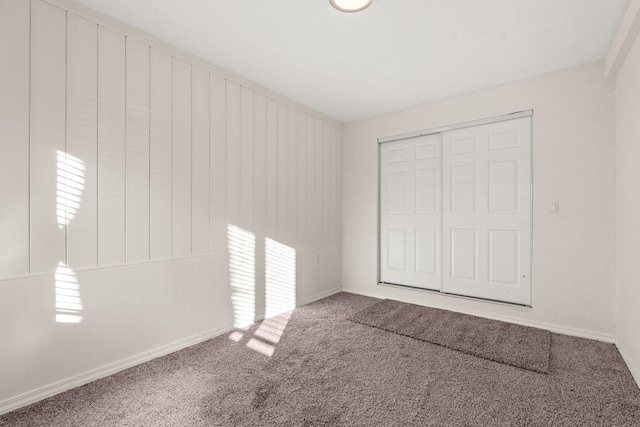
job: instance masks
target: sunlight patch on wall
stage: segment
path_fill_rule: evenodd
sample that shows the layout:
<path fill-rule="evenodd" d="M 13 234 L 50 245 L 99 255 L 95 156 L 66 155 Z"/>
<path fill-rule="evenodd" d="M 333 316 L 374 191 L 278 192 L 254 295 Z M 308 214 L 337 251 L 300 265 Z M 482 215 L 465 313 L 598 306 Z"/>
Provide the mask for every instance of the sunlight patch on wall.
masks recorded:
<path fill-rule="evenodd" d="M 234 327 L 239 328 L 244 328 L 252 324 L 255 320 L 255 237 L 253 233 L 236 226 L 229 224 L 227 226 L 227 234 L 229 257 L 229 272 L 231 292 L 231 298 L 234 321 Z"/>
<path fill-rule="evenodd" d="M 83 307 L 80 292 L 80 287 L 75 272 L 60 261 L 55 273 L 55 287 L 56 309 L 56 321 L 60 323 L 80 323 L 82 320 L 82 313 Z"/>
<path fill-rule="evenodd" d="M 57 189 L 56 208 L 58 225 L 60 229 L 68 225 L 75 216 L 80 206 L 85 183 L 85 168 L 84 164 L 81 160 L 62 151 L 57 151 Z"/>
<path fill-rule="evenodd" d="M 267 238 L 265 244 L 265 317 L 269 318 L 284 312 L 292 310 L 296 307 L 296 253 L 295 249 L 271 239 Z"/>

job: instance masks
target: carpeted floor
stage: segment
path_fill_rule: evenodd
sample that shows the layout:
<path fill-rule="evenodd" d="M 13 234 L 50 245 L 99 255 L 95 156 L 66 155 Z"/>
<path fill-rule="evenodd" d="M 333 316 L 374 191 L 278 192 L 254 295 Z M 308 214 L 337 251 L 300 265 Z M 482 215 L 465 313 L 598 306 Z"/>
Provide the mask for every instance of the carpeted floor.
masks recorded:
<path fill-rule="evenodd" d="M 549 373 L 549 364 L 551 340 L 551 333 L 545 330 L 468 315 L 451 311 L 411 304 L 385 299 L 354 314 L 349 320 L 395 333 L 435 344 L 476 356 L 517 367 L 543 373 Z"/>
<path fill-rule="evenodd" d="M 640 393 L 614 345 L 552 333 L 549 374 L 542 374 L 480 358 L 419 340 L 349 321 L 348 317 L 380 300 L 342 293 L 254 326 L 250 330 L 231 333 L 130 369 L 0 417 L 0 426 L 300 426 L 305 425 L 430 426 L 640 426 Z"/>

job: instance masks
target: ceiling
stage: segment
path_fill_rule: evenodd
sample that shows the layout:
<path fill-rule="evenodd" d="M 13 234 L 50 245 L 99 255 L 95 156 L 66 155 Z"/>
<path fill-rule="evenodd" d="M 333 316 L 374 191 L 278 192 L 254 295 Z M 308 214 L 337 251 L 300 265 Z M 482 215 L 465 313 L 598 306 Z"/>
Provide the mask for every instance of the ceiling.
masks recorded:
<path fill-rule="evenodd" d="M 336 119 L 345 122 L 429 101 L 604 58 L 629 0 L 374 0 L 371 7 L 360 13 L 346 14 L 334 10 L 326 0 L 74 0 L 80 4 L 109 16 Z"/>

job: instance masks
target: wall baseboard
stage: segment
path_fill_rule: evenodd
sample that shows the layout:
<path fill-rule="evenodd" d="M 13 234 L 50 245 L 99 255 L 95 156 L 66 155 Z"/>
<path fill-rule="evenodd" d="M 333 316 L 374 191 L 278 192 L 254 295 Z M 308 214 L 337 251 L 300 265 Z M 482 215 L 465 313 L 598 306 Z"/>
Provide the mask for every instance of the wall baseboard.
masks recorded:
<path fill-rule="evenodd" d="M 0 402 L 0 415 L 37 402 L 68 390 L 114 374 L 121 371 L 207 340 L 231 331 L 234 327 L 228 326 L 207 331 L 134 355 L 86 372 L 67 378 L 37 389 L 10 398 Z"/>
<path fill-rule="evenodd" d="M 233 330 L 232 325 L 207 331 L 138 354 L 103 366 L 19 395 L 0 402 L 0 415 L 37 402 L 68 390 L 114 374 L 121 371 L 218 336 Z M 530 321 L 511 322 L 545 329 L 566 335 L 582 337 L 615 343 L 632 376 L 640 389 L 640 369 L 635 363 L 622 343 L 616 341 L 614 337 L 608 335 L 562 326 Z M 377 298 L 387 298 L 382 294 L 349 287 L 344 288 L 339 287 L 305 299 L 298 306 L 305 305 L 323 299 L 341 292 L 350 293 Z M 494 320 L 502 320 L 509 321 L 495 316 Z"/>
<path fill-rule="evenodd" d="M 491 316 L 483 313 L 479 314 L 468 310 L 461 310 L 440 304 L 441 305 L 431 305 L 434 307 L 458 312 L 471 315 L 512 323 L 548 330 L 555 333 L 571 336 L 596 340 L 611 343 L 616 343 L 615 335 L 554 324 L 524 319 L 520 319 L 504 316 Z M 388 296 L 381 292 L 367 290 L 351 287 L 345 287 L 341 290 L 344 292 L 366 296 L 382 299 L 389 298 Z M 419 303 L 408 301 L 404 298 L 404 302 L 419 304 Z M 403 298 L 392 298 L 398 300 L 403 302 Z"/>
<path fill-rule="evenodd" d="M 323 299 L 341 292 L 343 291 L 343 287 L 338 287 L 327 291 L 323 292 L 307 298 L 299 302 L 298 307 Z"/>
<path fill-rule="evenodd" d="M 0 402 L 0 415 L 37 402 L 68 390 L 114 374 L 121 371 L 207 340 L 234 330 L 232 325 L 203 332 L 114 362 L 53 383 L 4 400 Z M 300 302 L 299 306 L 311 303 L 341 292 L 343 288 L 339 287 L 310 297 Z M 264 320 L 264 313 L 257 313 L 256 322 Z"/>
<path fill-rule="evenodd" d="M 639 389 L 640 387 L 640 368 L 631 357 L 625 345 L 621 341 L 616 341 L 616 346 L 627 366 Z"/>

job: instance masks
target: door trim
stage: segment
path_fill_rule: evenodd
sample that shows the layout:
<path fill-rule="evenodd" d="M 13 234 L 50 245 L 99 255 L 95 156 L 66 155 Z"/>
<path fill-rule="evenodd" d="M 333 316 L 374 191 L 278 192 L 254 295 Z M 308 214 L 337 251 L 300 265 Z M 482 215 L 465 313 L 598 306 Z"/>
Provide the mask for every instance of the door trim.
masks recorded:
<path fill-rule="evenodd" d="M 441 127 L 433 128 L 401 134 L 379 138 L 377 140 L 378 144 L 411 138 L 460 129 L 504 121 L 533 116 L 533 110 L 526 110 L 517 112 L 491 117 L 465 122 L 450 125 Z"/>

